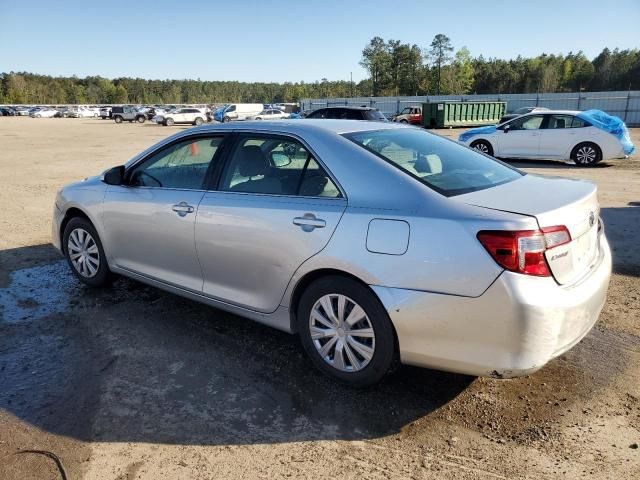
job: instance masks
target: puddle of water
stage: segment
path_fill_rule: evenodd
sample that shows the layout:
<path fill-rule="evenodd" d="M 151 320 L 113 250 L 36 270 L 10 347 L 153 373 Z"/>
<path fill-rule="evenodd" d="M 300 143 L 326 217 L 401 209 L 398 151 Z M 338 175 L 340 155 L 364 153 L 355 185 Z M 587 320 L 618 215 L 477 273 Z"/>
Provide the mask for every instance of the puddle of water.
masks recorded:
<path fill-rule="evenodd" d="M 0 288 L 0 322 L 11 324 L 29 322 L 39 320 L 51 314 L 63 312 L 69 307 L 70 300 L 74 292 L 78 291 L 78 283 L 70 270 L 66 261 L 62 260 L 54 263 L 14 271 L 10 275 L 10 280 L 8 288 Z"/>

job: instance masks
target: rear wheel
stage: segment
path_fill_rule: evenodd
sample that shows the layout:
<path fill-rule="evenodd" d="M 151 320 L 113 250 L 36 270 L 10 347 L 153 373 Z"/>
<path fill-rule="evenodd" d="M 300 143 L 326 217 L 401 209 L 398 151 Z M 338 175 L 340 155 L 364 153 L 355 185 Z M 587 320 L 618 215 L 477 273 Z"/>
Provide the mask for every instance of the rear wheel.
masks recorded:
<path fill-rule="evenodd" d="M 115 123 L 122 123 L 123 119 L 121 116 L 117 115 L 114 118 Z"/>
<path fill-rule="evenodd" d="M 572 151 L 570 157 L 577 166 L 582 166 L 586 167 L 595 165 L 602 160 L 602 151 L 596 144 L 589 142 L 585 142 L 577 145 Z"/>
<path fill-rule="evenodd" d="M 409 122 L 405 119 L 401 119 L 399 123 L 407 124 Z"/>
<path fill-rule="evenodd" d="M 202 118 L 198 117 L 197 117 L 194 122 L 194 125 L 199 126 L 203 124 L 204 123 Z"/>
<path fill-rule="evenodd" d="M 111 279 L 111 273 L 108 267 L 102 245 L 98 235 L 92 224 L 85 218 L 77 217 L 70 220 L 66 226 L 63 235 L 63 248 L 68 263 L 75 275 L 84 283 L 93 287 L 100 287 L 108 284 Z"/>
<path fill-rule="evenodd" d="M 328 276 L 313 282 L 305 291 L 300 300 L 297 311 L 297 325 L 302 344 L 315 366 L 324 373 L 352 386 L 363 387 L 377 383 L 390 371 L 396 359 L 395 336 L 391 322 L 386 311 L 378 299 L 369 289 L 354 280 L 338 276 Z"/>
<path fill-rule="evenodd" d="M 146 117 L 142 115 L 141 115 L 136 118 L 137 122 L 142 124 L 143 123 L 146 121 Z"/>
<path fill-rule="evenodd" d="M 493 156 L 493 149 L 490 143 L 484 140 L 478 140 L 471 143 L 470 147 L 488 155 Z"/>

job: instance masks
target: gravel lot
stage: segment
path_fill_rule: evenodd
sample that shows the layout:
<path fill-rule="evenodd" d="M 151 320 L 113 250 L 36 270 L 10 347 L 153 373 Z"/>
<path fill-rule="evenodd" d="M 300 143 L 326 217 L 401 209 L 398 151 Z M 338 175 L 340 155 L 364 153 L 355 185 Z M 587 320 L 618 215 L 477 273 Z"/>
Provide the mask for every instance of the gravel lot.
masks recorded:
<path fill-rule="evenodd" d="M 376 388 L 360 391 L 338 386 L 313 370 L 294 337 L 125 279 L 118 280 L 112 290 L 88 290 L 78 284 L 49 244 L 51 211 L 55 194 L 62 185 L 123 162 L 141 150 L 178 129 L 147 124 L 123 124 L 91 119 L 39 119 L 0 117 L 0 442 L 0 479 L 61 478 L 55 459 L 59 459 L 69 479 L 250 478 L 439 478 L 591 478 L 640 479 L 640 248 L 640 160 L 609 161 L 589 170 L 552 162 L 516 162 L 528 172 L 588 179 L 598 183 L 605 226 L 614 251 L 614 273 L 607 303 L 597 326 L 579 345 L 532 376 L 510 380 L 482 379 L 405 367 Z M 640 128 L 631 131 L 635 145 L 640 145 Z M 437 132 L 457 137 L 460 129 Z"/>

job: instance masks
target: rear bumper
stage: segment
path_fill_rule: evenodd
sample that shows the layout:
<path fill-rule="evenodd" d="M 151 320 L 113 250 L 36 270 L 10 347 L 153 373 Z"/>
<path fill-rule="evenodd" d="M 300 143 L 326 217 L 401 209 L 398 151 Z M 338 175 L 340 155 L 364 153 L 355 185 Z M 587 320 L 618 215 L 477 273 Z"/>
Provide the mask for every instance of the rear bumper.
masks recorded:
<path fill-rule="evenodd" d="M 506 378 L 529 374 L 543 367 L 548 361 L 570 349 L 586 335 L 596 322 L 605 301 L 611 273 L 611 253 L 606 237 L 602 234 L 599 257 L 587 275 L 579 282 L 569 287 L 559 286 L 551 277 L 532 277 L 504 271 L 480 297 L 474 298 L 372 286 L 386 308 L 397 332 L 401 359 L 403 363 L 473 375 Z"/>

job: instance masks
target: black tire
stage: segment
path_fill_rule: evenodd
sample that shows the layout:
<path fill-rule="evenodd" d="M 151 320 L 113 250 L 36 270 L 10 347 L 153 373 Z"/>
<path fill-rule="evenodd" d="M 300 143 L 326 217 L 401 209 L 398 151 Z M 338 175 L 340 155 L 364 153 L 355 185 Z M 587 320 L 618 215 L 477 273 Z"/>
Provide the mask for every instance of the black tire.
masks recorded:
<path fill-rule="evenodd" d="M 488 155 L 493 156 L 494 152 L 492 147 L 490 143 L 485 140 L 476 140 L 470 144 L 470 147 Z"/>
<path fill-rule="evenodd" d="M 146 117 L 142 115 L 139 116 L 135 118 L 137 122 L 142 124 L 143 123 L 146 121 Z"/>
<path fill-rule="evenodd" d="M 576 166 L 583 167 L 591 167 L 602 161 L 602 151 L 597 144 L 590 142 L 584 142 L 575 146 L 572 151 L 570 157 L 574 162 Z"/>
<path fill-rule="evenodd" d="M 164 123 L 165 126 L 170 126 L 174 125 L 175 122 L 174 121 L 172 118 L 166 118 L 163 123 Z"/>
<path fill-rule="evenodd" d="M 408 124 L 408 121 L 405 119 L 403 119 L 399 121 L 399 123 L 406 124 Z"/>
<path fill-rule="evenodd" d="M 117 115 L 113 117 L 115 122 L 115 123 L 119 124 L 122 123 L 123 119 L 121 116 Z"/>
<path fill-rule="evenodd" d="M 355 387 L 364 387 L 372 385 L 380 381 L 387 373 L 391 371 L 397 360 L 397 355 L 395 334 L 389 316 L 377 297 L 366 287 L 352 279 L 339 276 L 327 276 L 313 282 L 303 293 L 300 299 L 296 313 L 297 329 L 303 346 L 313 363 L 320 371 L 345 384 Z M 329 364 L 318 351 L 311 336 L 310 314 L 314 306 L 319 299 L 328 294 L 337 294 L 346 296 L 362 308 L 367 316 L 375 335 L 375 347 L 370 361 L 362 369 L 355 371 L 343 371 Z"/>
<path fill-rule="evenodd" d="M 232 120 L 228 117 L 224 117 L 223 119 L 223 123 L 228 123 Z"/>
<path fill-rule="evenodd" d="M 203 124 L 204 122 L 202 118 L 198 117 L 194 120 L 194 125 L 197 126 L 199 126 Z"/>
<path fill-rule="evenodd" d="M 110 284 L 112 278 L 112 274 L 108 266 L 101 241 L 95 229 L 88 219 L 81 217 L 75 217 L 70 220 L 65 227 L 62 238 L 62 248 L 68 264 L 71 270 L 80 281 L 89 286 L 94 287 L 102 287 Z M 69 245 L 69 238 L 73 232 L 78 229 L 84 230 L 89 233 L 93 240 L 98 251 L 99 259 L 99 265 L 95 274 L 89 277 L 82 275 L 73 264 L 70 256 Z"/>

